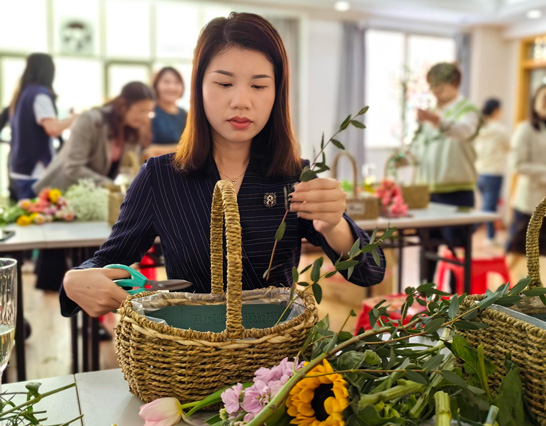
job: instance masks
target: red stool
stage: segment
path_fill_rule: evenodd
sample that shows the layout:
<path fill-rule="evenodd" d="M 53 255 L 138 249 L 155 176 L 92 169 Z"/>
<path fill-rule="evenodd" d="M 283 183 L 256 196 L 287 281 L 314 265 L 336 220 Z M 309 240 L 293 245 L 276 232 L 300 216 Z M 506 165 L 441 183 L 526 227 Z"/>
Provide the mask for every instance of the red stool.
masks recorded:
<path fill-rule="evenodd" d="M 509 270 L 507 266 L 505 256 L 483 259 L 471 259 L 472 266 L 470 294 L 482 294 L 486 292 L 487 288 L 487 275 L 490 273 L 497 273 L 503 278 L 504 282 L 511 282 Z M 459 295 L 464 293 L 464 270 L 463 266 L 454 264 L 444 261 L 438 261 L 438 288 L 443 291 L 444 285 L 445 272 L 449 271 L 455 276 L 456 284 L 456 291 Z M 450 250 L 446 249 L 441 256 L 447 259 L 462 261 L 460 258 L 456 258 Z"/>

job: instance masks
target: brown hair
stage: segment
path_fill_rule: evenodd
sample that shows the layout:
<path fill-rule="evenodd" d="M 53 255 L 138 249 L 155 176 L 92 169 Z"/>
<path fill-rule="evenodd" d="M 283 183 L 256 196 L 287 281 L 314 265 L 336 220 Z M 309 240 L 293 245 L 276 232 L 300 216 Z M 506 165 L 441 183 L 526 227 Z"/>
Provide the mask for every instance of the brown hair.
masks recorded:
<path fill-rule="evenodd" d="M 443 63 L 439 63 L 433 66 L 428 72 L 426 77 L 427 81 L 431 86 L 435 86 L 439 84 L 449 84 L 459 88 L 461 81 L 461 73 L 457 65 L 453 63 Z"/>
<path fill-rule="evenodd" d="M 541 84 L 535 91 L 532 97 L 530 104 L 530 121 L 532 126 L 536 131 L 540 131 L 541 127 L 539 123 L 544 122 L 544 118 L 540 117 L 538 113 L 536 112 L 535 107 L 535 103 L 537 98 L 541 91 L 546 90 L 546 84 Z"/>
<path fill-rule="evenodd" d="M 301 171 L 301 162 L 298 152 L 298 146 L 292 130 L 289 111 L 289 74 L 287 54 L 279 34 L 269 22 L 258 15 L 247 13 L 238 13 L 232 12 L 228 18 L 217 18 L 208 23 L 201 32 L 194 53 L 190 105 L 186 127 L 182 135 L 173 163 L 178 169 L 189 173 L 201 170 L 205 167 L 212 153 L 212 141 L 211 130 L 204 111 L 202 87 L 205 70 L 214 56 L 228 48 L 237 47 L 263 53 L 273 65 L 275 80 L 275 100 L 268 122 L 262 130 L 253 140 L 251 150 L 251 157 L 259 162 L 268 176 L 292 177 Z"/>
<path fill-rule="evenodd" d="M 134 104 L 140 101 L 147 100 L 155 100 L 154 93 L 150 87 L 143 83 L 139 82 L 130 82 L 123 87 L 120 94 L 105 105 L 112 107 L 111 111 L 103 113 L 105 121 L 108 125 L 109 129 L 109 136 L 113 138 L 123 137 L 124 140 L 147 145 L 149 137 L 151 138 L 149 129 L 136 129 L 123 125 L 124 120 L 124 116 L 128 109 Z"/>
<path fill-rule="evenodd" d="M 159 100 L 158 84 L 163 76 L 167 73 L 172 73 L 176 78 L 182 85 L 182 97 L 185 90 L 185 85 L 184 80 L 180 72 L 173 67 L 168 66 L 160 69 L 155 76 L 153 80 L 152 86 L 155 92 L 157 99 Z"/>

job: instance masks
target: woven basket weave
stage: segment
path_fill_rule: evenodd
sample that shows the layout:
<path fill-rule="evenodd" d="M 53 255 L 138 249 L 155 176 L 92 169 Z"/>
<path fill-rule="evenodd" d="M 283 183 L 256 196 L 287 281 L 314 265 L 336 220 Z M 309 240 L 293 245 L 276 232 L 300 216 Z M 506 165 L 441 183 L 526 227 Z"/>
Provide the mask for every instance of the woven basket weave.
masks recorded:
<path fill-rule="evenodd" d="M 374 194 L 358 194 L 357 171 L 357 166 L 355 158 L 349 153 L 345 151 L 337 154 L 333 162 L 332 169 L 332 176 L 336 179 L 338 175 L 337 171 L 340 158 L 344 156 L 350 160 L 353 172 L 353 193 L 346 199 L 347 207 L 347 214 L 354 220 L 366 220 L 377 219 L 379 216 L 379 200 Z"/>
<path fill-rule="evenodd" d="M 491 309 L 486 309 L 477 317 L 490 327 L 479 330 L 458 330 L 473 346 L 483 345 L 485 354 L 497 367 L 495 372 L 490 379 L 490 383 L 494 389 L 498 388 L 505 373 L 504 364 L 506 356 L 510 354 L 513 361 L 521 367 L 521 377 L 525 396 L 531 410 L 536 415 L 540 425 L 546 426 L 546 330 L 504 313 Z M 527 230 L 526 247 L 528 271 L 531 282 L 530 287 L 541 287 L 539 264 L 539 235 L 546 210 L 546 198 L 544 198 L 534 211 Z M 533 297 L 526 297 L 518 307 L 510 307 L 526 314 L 546 313 L 546 308 L 537 296 Z M 466 298 L 461 309 L 469 309 L 475 302 L 483 299 L 485 295 L 474 295 Z"/>
<path fill-rule="evenodd" d="M 414 155 L 409 151 L 405 151 L 402 158 L 404 159 L 403 164 L 399 165 L 396 165 L 396 160 L 400 154 L 396 153 L 390 156 L 387 160 L 385 166 L 384 177 L 386 178 L 389 176 L 390 164 L 395 163 L 394 168 L 410 165 L 413 167 L 413 175 L 411 184 L 401 184 L 400 187 L 402 192 L 402 196 L 409 209 L 422 209 L 427 207 L 430 201 L 430 195 L 429 186 L 425 184 L 416 184 L 415 181 L 418 164 L 418 162 Z"/>
<path fill-rule="evenodd" d="M 180 401 L 189 402 L 199 400 L 225 386 L 252 381 L 254 373 L 259 367 L 271 367 L 279 363 L 283 358 L 297 356 L 310 330 L 317 323 L 318 315 L 313 295 L 304 294 L 303 300 L 304 310 L 300 315 L 279 325 L 264 329 L 245 329 L 242 325 L 242 303 L 261 297 L 273 289 L 242 291 L 241 227 L 235 189 L 230 182 L 218 181 L 214 190 L 211 215 L 211 294 L 170 293 L 169 305 L 214 304 L 219 300 L 227 305 L 226 329 L 222 333 L 192 331 L 155 323 L 134 311 L 131 300 L 155 294 L 153 292 L 143 293 L 128 298 L 119 310 L 121 316 L 115 338 L 117 358 L 132 393 L 146 402 L 162 397 L 177 397 Z M 224 216 L 226 225 L 227 267 L 227 293 L 224 298 L 223 269 L 223 230 Z M 288 301 L 289 289 L 275 288 L 274 291 L 285 293 Z"/>

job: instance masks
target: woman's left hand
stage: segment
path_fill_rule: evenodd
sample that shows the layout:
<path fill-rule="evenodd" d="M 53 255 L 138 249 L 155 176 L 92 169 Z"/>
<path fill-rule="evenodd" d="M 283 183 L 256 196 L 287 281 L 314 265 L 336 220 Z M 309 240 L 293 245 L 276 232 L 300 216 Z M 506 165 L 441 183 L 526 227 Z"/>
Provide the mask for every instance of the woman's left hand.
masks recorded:
<path fill-rule="evenodd" d="M 346 202 L 347 194 L 342 190 L 338 180 L 331 178 L 318 178 L 307 182 L 301 182 L 295 185 L 295 188 L 291 198 L 291 204 L 290 208 L 292 212 L 297 212 L 299 217 L 309 220 L 312 220 L 315 230 L 323 234 L 327 233 L 333 230 L 341 221 L 346 208 Z"/>

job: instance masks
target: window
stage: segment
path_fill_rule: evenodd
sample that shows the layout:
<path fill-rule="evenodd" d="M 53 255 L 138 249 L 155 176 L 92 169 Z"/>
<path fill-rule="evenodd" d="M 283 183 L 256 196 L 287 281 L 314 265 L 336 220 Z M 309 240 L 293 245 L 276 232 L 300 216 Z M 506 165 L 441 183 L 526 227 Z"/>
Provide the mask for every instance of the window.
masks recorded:
<path fill-rule="evenodd" d="M 391 31 L 369 30 L 366 35 L 366 75 L 365 79 L 366 103 L 371 106 L 367 116 L 367 130 L 366 139 L 368 147 L 397 147 L 404 143 L 409 143 L 417 126 L 415 118 L 415 108 L 429 108 L 434 104 L 426 82 L 426 73 L 431 66 L 439 62 L 453 62 L 455 58 L 455 42 L 452 38 L 446 37 L 417 35 Z"/>

